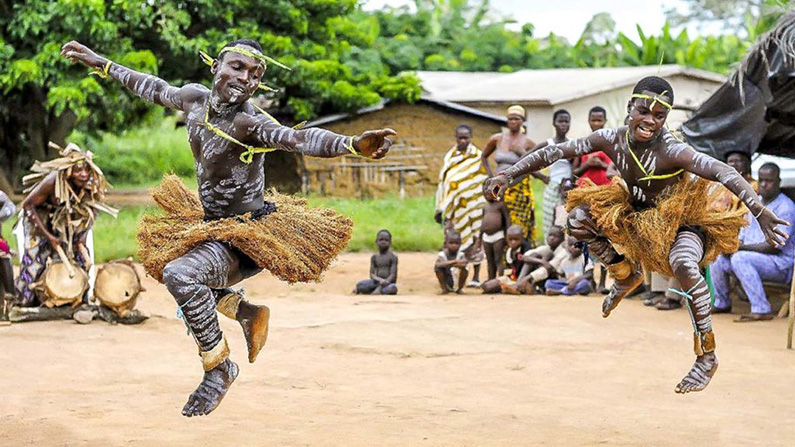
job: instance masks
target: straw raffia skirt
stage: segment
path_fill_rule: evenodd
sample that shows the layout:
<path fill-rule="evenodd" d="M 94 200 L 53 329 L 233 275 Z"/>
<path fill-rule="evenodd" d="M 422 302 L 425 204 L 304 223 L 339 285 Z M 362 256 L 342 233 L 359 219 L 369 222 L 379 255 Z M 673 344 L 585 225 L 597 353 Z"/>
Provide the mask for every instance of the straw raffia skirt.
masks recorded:
<path fill-rule="evenodd" d="M 165 175 L 161 184 L 151 190 L 152 197 L 163 211 L 163 215 L 147 214 L 140 220 L 138 228 L 139 257 L 147 273 L 162 283 L 163 270 L 167 263 L 182 256 L 195 247 L 206 241 L 221 241 L 230 244 L 252 259 L 259 267 L 268 270 L 277 277 L 290 283 L 318 281 L 331 262 L 345 247 L 351 236 L 353 223 L 350 219 L 330 209 L 308 208 L 304 199 L 279 194 L 274 191 L 266 192 L 266 200 L 275 203 L 277 211 L 259 219 L 251 219 L 249 214 L 210 221 L 203 221 L 204 212 L 197 196 L 186 188 L 182 181 L 175 175 Z"/>
<path fill-rule="evenodd" d="M 686 226 L 700 228 L 706 239 L 704 256 L 699 265 L 703 268 L 714 261 L 719 254 L 731 254 L 739 249 L 739 229 L 746 225 L 746 209 L 721 211 L 712 209 L 708 206 L 714 199 L 717 188 L 710 188 L 711 182 L 701 178 L 694 180 L 683 178 L 658 200 L 655 206 L 639 212 L 632 207 L 630 194 L 623 181 L 618 180 L 608 185 L 597 186 L 588 180 L 584 185 L 569 192 L 566 206 L 569 211 L 581 204 L 589 205 L 592 216 L 603 233 L 629 260 L 641 263 L 644 269 L 670 276 L 674 276 L 669 263 L 669 253 L 679 229 Z"/>

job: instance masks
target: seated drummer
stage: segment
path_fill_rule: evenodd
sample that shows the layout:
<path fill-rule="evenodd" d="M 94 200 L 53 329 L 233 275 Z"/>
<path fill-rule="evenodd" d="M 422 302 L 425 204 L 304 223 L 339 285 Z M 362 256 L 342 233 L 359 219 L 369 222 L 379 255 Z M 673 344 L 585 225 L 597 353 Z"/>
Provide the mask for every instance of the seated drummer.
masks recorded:
<path fill-rule="evenodd" d="M 93 154 L 89 151 L 84 151 L 74 144 L 70 144 L 63 150 L 51 143 L 51 147 L 59 148 L 61 157 L 44 163 L 36 161 L 31 169 L 33 173 L 23 178 L 23 183 L 29 193 L 22 203 L 23 217 L 20 223 L 24 229 L 24 243 L 19 248 L 22 252 L 19 275 L 15 285 L 19 305 L 28 307 L 42 305 L 34 288 L 44 272 L 50 258 L 58 255 L 58 248 L 62 249 L 73 265 L 88 272 L 91 261 L 86 245 L 87 232 L 92 228 L 98 211 L 104 211 L 115 216 L 117 211 L 103 203 L 106 181 L 100 169 L 92 162 Z"/>

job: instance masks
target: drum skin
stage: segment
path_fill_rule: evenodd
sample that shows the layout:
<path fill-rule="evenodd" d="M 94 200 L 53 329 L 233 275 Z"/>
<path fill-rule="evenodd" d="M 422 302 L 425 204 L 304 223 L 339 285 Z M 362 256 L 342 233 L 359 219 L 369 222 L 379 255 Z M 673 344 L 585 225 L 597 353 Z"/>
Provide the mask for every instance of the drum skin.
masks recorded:
<path fill-rule="evenodd" d="M 71 279 L 66 265 L 60 262 L 54 262 L 48 266 L 43 275 L 36 288 L 38 292 L 43 305 L 49 307 L 54 307 L 68 304 L 76 306 L 82 301 L 83 294 L 87 291 L 89 286 L 87 275 L 81 268 L 74 268 L 75 275 Z"/>
<path fill-rule="evenodd" d="M 94 296 L 103 305 L 111 309 L 119 315 L 123 317 L 135 306 L 137 298 L 142 289 L 140 278 L 131 262 L 123 260 L 121 261 L 112 261 L 105 264 L 98 270 L 94 288 Z"/>

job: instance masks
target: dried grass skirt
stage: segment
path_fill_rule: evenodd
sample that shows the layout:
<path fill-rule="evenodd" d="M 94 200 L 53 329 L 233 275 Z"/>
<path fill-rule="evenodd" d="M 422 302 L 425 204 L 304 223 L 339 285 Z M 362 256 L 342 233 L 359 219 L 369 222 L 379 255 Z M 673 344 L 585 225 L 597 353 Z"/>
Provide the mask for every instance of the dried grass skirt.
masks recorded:
<path fill-rule="evenodd" d="M 692 180 L 685 177 L 657 199 L 655 206 L 638 212 L 632 207 L 630 194 L 625 184 L 619 180 L 607 185 L 597 186 L 588 180 L 584 185 L 569 192 L 567 203 L 567 211 L 582 204 L 588 205 L 592 216 L 604 235 L 630 260 L 641 263 L 645 270 L 673 276 L 669 261 L 669 253 L 679 228 L 687 226 L 699 228 L 706 237 L 705 254 L 699 265 L 704 267 L 714 261 L 719 254 L 730 254 L 739 250 L 739 229 L 747 224 L 745 209 L 721 211 L 713 210 L 709 205 L 720 188 L 710 188 L 711 182 L 701 178 Z"/>
<path fill-rule="evenodd" d="M 200 201 L 176 175 L 165 175 L 160 185 L 151 190 L 152 197 L 163 211 L 162 215 L 146 214 L 138 224 L 139 257 L 147 273 L 162 283 L 163 269 L 167 263 L 186 254 L 191 249 L 206 241 L 219 241 L 228 243 L 249 257 L 261 268 L 266 269 L 280 279 L 289 283 L 318 281 L 331 262 L 346 246 L 351 236 L 353 223 L 350 219 L 330 209 L 308 208 L 304 199 L 279 194 L 274 191 L 266 193 L 265 199 L 276 204 L 276 212 L 258 219 L 251 219 L 249 214 L 209 221 L 203 221 L 204 214 Z"/>

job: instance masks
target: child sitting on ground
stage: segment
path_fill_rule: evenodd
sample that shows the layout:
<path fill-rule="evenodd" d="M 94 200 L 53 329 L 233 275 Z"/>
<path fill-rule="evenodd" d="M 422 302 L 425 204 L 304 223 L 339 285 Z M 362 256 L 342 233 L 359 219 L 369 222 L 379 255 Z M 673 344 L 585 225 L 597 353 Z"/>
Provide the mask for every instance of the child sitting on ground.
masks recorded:
<path fill-rule="evenodd" d="M 460 250 L 461 242 L 461 235 L 453 230 L 449 230 L 445 232 L 445 238 L 443 250 L 439 252 L 434 269 L 436 277 L 442 290 L 442 294 L 446 294 L 454 291 L 458 294 L 463 294 L 462 290 L 466 281 L 468 273 L 466 255 Z"/>
<path fill-rule="evenodd" d="M 593 289 L 593 264 L 589 263 L 586 268 L 585 263 L 586 259 L 581 246 L 574 237 L 568 237 L 566 243 L 567 256 L 562 257 L 554 263 L 550 263 L 559 279 L 548 279 L 545 284 L 547 295 L 558 295 L 562 294 L 568 296 L 576 294 L 585 295 L 589 294 Z"/>
<path fill-rule="evenodd" d="M 488 199 L 483 211 L 480 239 L 483 245 L 487 261 L 488 271 L 488 280 L 492 280 L 503 275 L 503 267 L 502 258 L 505 248 L 505 230 L 510 222 L 510 215 L 501 197 L 500 200 L 494 200 Z"/>
<path fill-rule="evenodd" d="M 356 294 L 371 294 L 394 295 L 398 292 L 396 284 L 397 275 L 398 257 L 390 250 L 392 239 L 391 233 L 385 229 L 381 229 L 376 236 L 376 242 L 379 252 L 371 257 L 370 270 L 370 279 L 364 280 L 357 283 L 353 293 Z"/>
<path fill-rule="evenodd" d="M 531 245 L 525 238 L 523 232 L 522 227 L 518 225 L 511 225 L 506 232 L 506 237 L 508 248 L 505 255 L 505 259 L 510 272 L 495 279 L 485 282 L 482 287 L 484 293 L 498 293 L 519 294 L 517 287 L 517 283 L 520 279 L 520 275 L 523 265 L 523 255 L 531 249 Z"/>
<path fill-rule="evenodd" d="M 531 250 L 524 254 L 523 259 L 524 265 L 521 272 L 517 287 L 522 293 L 533 294 L 539 293 L 538 286 L 543 286 L 543 282 L 550 277 L 550 270 L 555 271 L 549 266 L 554 263 L 559 263 L 562 258 L 568 256 L 565 242 L 565 236 L 561 227 L 556 225 L 552 225 L 547 234 L 546 244 Z"/>

